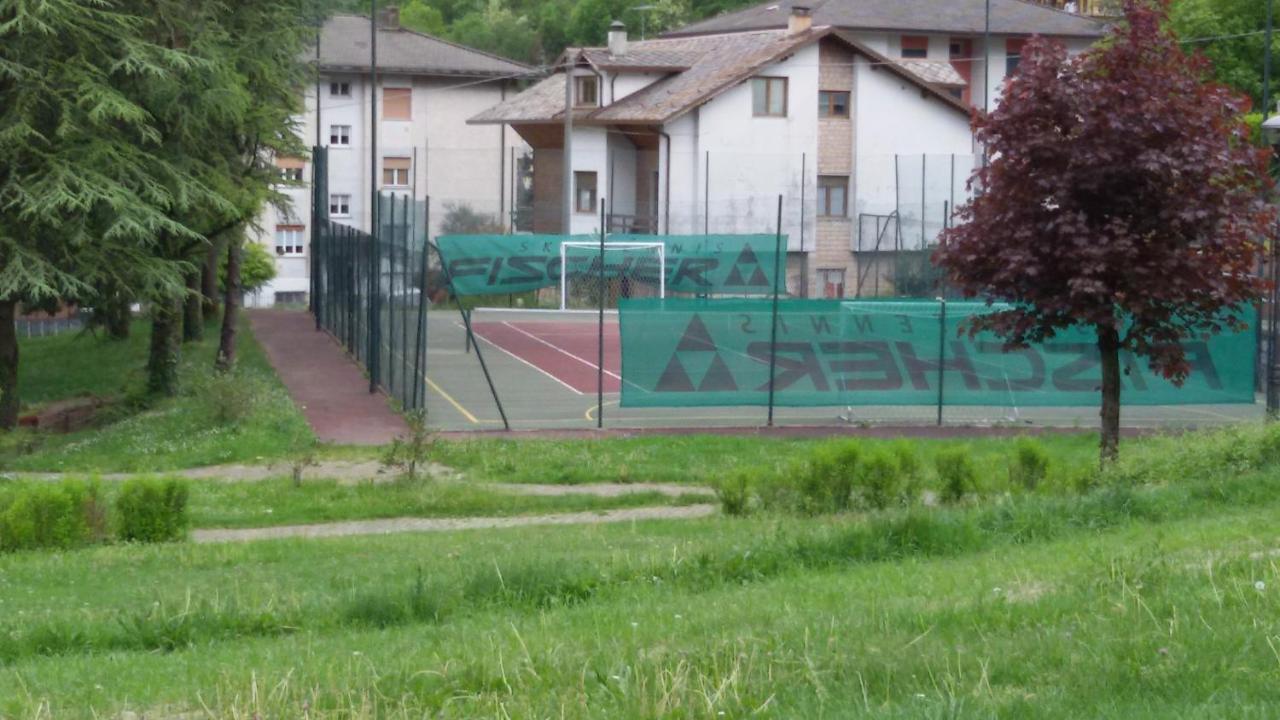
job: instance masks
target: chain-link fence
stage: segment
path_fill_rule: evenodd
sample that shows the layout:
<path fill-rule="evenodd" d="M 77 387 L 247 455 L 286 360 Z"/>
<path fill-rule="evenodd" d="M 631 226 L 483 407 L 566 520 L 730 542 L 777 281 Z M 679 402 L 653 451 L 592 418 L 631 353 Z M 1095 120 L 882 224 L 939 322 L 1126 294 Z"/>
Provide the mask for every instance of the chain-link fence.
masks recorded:
<path fill-rule="evenodd" d="M 622 161 L 603 152 L 594 178 L 576 169 L 568 187 L 552 151 L 513 152 L 502 165 L 514 174 L 500 183 L 432 183 L 441 194 L 422 195 L 412 187 L 381 195 L 373 234 L 344 225 L 364 217 L 316 220 L 313 308 L 320 322 L 368 369 L 370 380 L 407 407 L 427 407 L 435 427 L 454 429 L 717 426 L 764 424 L 896 423 L 1093 425 L 1097 423 L 1096 362 L 1086 340 L 1054 343 L 1032 354 L 1004 352 L 991 337 L 962 342 L 956 335 L 961 306 L 943 322 L 935 297 L 952 298 L 930 256 L 958 205 L 968 202 L 972 157 L 865 155 L 844 171 L 783 153 L 703 154 Z M 1128 393 L 1141 391 L 1150 403 L 1125 403 L 1126 425 L 1197 425 L 1256 416 L 1249 392 L 1253 357 L 1239 337 L 1192 350 L 1207 361 L 1191 394 L 1166 386 L 1131 357 Z M 667 181 L 664 169 L 683 163 L 697 176 Z M 909 310 L 873 302 L 902 297 L 917 298 Z M 318 207 L 329 190 L 317 187 Z"/>

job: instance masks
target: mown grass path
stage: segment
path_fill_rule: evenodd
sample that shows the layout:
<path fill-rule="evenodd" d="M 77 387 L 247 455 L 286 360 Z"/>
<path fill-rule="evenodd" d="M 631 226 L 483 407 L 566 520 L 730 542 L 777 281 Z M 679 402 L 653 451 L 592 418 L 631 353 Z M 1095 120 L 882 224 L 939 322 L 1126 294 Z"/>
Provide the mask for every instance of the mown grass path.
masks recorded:
<path fill-rule="evenodd" d="M 716 513 L 718 507 L 712 503 L 675 507 L 650 507 L 597 511 L 504 517 L 434 518 L 402 518 L 254 528 L 194 530 L 190 539 L 197 543 L 245 542 L 260 540 L 290 538 L 320 538 L 417 532 L 440 532 L 464 530 L 506 528 L 526 526 L 598 524 L 648 520 L 669 520 L 705 518 Z"/>

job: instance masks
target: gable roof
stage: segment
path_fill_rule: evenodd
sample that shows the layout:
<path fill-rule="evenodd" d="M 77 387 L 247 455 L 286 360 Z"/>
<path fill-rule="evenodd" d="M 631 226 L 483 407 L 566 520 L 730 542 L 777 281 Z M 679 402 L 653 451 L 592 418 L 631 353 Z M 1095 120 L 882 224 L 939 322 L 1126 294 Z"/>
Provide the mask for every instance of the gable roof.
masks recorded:
<path fill-rule="evenodd" d="M 814 24 L 852 30 L 877 30 L 974 34 L 982 34 L 985 29 L 987 0 L 772 0 L 755 6 L 726 13 L 664 33 L 663 37 L 739 32 L 785 28 L 793 6 L 811 7 Z M 1092 38 L 1103 36 L 1104 24 L 1096 19 L 1059 10 L 1024 0 L 991 0 L 991 33 L 999 35 L 1034 35 Z"/>
<path fill-rule="evenodd" d="M 835 39 L 879 66 L 909 82 L 967 117 L 970 111 L 963 103 L 939 89 L 938 84 L 951 85 L 956 79 L 933 67 L 914 69 L 908 61 L 896 62 L 865 46 L 848 33 L 830 28 L 815 28 L 792 35 L 778 30 L 710 36 L 666 38 L 632 42 L 626 56 L 616 57 L 601 49 L 568 49 L 558 65 L 583 63 L 603 69 L 628 68 L 637 71 L 653 69 L 645 64 L 653 58 L 678 59 L 687 66 L 605 107 L 575 109 L 573 121 L 588 124 L 661 124 L 677 118 L 753 76 L 756 72 L 808 45 L 826 38 Z M 564 121 L 565 73 L 557 73 L 505 102 L 468 120 L 471 124 L 548 122 Z M 618 63 L 632 57 L 638 58 L 635 66 Z"/>
<path fill-rule="evenodd" d="M 528 74 L 534 71 L 530 66 L 404 28 L 379 28 L 377 36 L 378 68 L 380 72 L 432 75 L 480 77 L 508 77 Z M 370 21 L 368 17 L 353 15 L 335 15 L 325 21 L 320 44 L 320 63 L 322 71 L 368 73 L 370 61 Z"/>

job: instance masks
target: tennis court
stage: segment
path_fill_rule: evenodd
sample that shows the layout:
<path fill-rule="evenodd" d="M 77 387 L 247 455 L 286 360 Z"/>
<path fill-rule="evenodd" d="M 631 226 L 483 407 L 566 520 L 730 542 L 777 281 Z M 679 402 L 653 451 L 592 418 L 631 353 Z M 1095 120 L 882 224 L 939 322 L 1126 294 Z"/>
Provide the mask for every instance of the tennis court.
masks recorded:
<path fill-rule="evenodd" d="M 587 429 L 597 426 L 598 316 L 593 312 L 504 309 L 476 309 L 472 314 L 474 333 L 511 427 L 516 430 Z M 427 405 L 432 425 L 445 430 L 499 430 L 504 425 L 474 349 L 468 347 L 464 325 L 458 311 L 441 308 L 428 312 L 428 348 L 426 368 Z M 621 359 L 617 313 L 606 312 L 604 324 L 603 423 L 606 428 L 715 428 L 765 425 L 766 407 L 620 407 Z M 834 406 L 822 407 L 775 407 L 775 423 L 784 426 L 931 425 L 937 422 L 937 408 L 925 406 Z M 954 426 L 1039 426 L 1092 428 L 1098 424 L 1097 407 L 944 406 L 943 423 Z M 1261 405 L 1227 405 L 1125 406 L 1122 420 L 1127 427 L 1203 427 L 1262 417 Z"/>
<path fill-rule="evenodd" d="M 538 311 L 529 311 L 522 315 L 480 311 L 473 320 L 473 333 L 496 349 L 538 370 L 578 394 L 595 394 L 602 376 L 604 393 L 617 393 L 620 389 L 621 377 L 619 335 L 616 314 L 608 314 L 601 328 L 597 314 L 588 312 L 539 315 Z M 601 338 L 603 342 L 603 364 L 599 363 Z"/>

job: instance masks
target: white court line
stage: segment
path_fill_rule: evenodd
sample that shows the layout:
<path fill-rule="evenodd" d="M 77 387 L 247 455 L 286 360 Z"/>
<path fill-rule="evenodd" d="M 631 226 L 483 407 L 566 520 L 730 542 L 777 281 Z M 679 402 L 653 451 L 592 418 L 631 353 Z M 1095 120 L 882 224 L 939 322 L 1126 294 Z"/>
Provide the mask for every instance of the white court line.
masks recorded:
<path fill-rule="evenodd" d="M 473 331 L 473 335 L 478 339 L 484 340 L 488 344 L 507 355 L 525 365 L 550 378 L 572 392 L 578 395 L 586 395 L 583 392 L 578 390 L 548 371 L 538 366 L 515 354 L 492 341 Z M 465 330 L 465 326 L 462 323 L 455 321 L 456 325 Z"/>
<path fill-rule="evenodd" d="M 592 368 L 598 370 L 602 370 L 598 365 L 575 355 L 533 334 L 512 325 L 506 321 L 502 321 L 503 325 L 559 352 Z M 603 369 L 603 373 L 621 381 L 623 380 L 621 376 L 606 369 Z"/>

